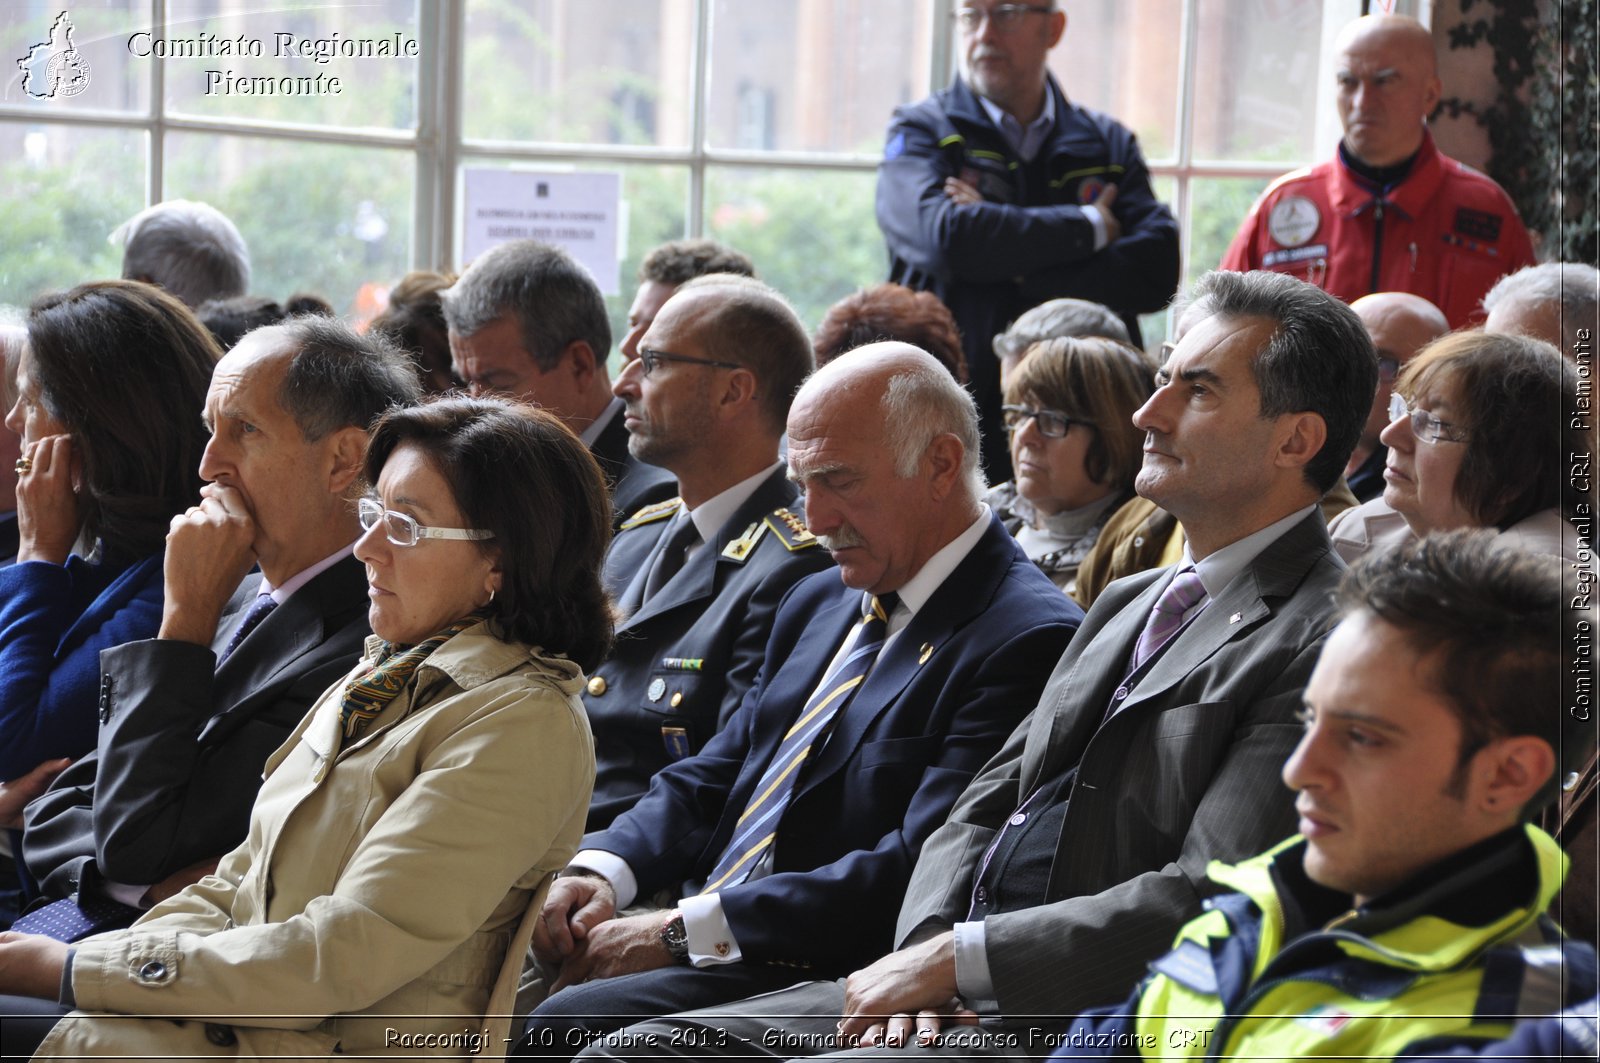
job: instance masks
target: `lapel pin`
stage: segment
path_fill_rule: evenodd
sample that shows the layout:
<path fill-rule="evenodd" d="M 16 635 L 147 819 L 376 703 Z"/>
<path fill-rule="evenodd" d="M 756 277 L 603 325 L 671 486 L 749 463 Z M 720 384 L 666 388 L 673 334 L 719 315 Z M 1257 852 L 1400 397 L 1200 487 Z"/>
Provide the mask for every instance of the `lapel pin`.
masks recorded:
<path fill-rule="evenodd" d="M 1230 624 L 1236 624 L 1242 620 L 1242 613 L 1236 612 L 1230 616 L 1229 621 Z"/>
<path fill-rule="evenodd" d="M 927 662 L 931 656 L 933 651 L 933 647 L 931 643 L 924 643 L 921 648 L 918 663 L 919 666 Z"/>

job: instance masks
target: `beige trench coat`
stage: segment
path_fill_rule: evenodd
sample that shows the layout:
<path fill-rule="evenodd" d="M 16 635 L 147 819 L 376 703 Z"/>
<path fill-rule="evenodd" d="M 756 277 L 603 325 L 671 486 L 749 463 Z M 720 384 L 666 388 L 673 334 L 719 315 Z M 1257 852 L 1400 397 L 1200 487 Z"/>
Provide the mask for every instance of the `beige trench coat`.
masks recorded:
<path fill-rule="evenodd" d="M 362 739 L 340 750 L 337 725 L 344 682 L 327 691 L 283 747 L 269 759 L 246 842 L 223 859 L 217 872 L 153 909 L 129 929 L 90 938 L 77 946 L 71 984 L 79 1008 L 52 1031 L 36 1057 L 171 1058 L 189 1056 L 324 1058 L 332 1054 L 467 1055 L 479 1049 L 485 1008 L 517 924 L 542 878 L 567 864 L 581 835 L 595 771 L 592 743 L 579 695 L 583 677 L 575 664 L 494 639 L 481 624 L 451 639 L 420 666 L 412 686 L 389 705 Z M 497 1058 L 505 1045 L 487 1045 L 482 1054 Z"/>

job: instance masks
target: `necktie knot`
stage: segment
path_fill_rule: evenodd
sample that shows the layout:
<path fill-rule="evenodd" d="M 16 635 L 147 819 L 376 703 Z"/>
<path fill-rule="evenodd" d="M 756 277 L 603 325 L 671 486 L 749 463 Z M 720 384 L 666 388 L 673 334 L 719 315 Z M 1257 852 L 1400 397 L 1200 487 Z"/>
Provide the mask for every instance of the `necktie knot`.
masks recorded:
<path fill-rule="evenodd" d="M 1136 644 L 1130 671 L 1135 670 L 1154 655 L 1173 638 L 1183 625 L 1185 613 L 1205 599 L 1206 592 L 1194 567 L 1190 566 L 1179 571 L 1159 597 Z"/>
<path fill-rule="evenodd" d="M 882 595 L 873 595 L 869 593 L 864 594 L 864 602 L 862 622 L 865 623 L 875 619 L 885 624 L 898 606 L 899 602 L 898 594 L 891 592 L 887 592 Z"/>
<path fill-rule="evenodd" d="M 1163 593 L 1155 608 L 1159 612 L 1180 617 L 1201 600 L 1206 594 L 1204 587 L 1196 571 L 1192 568 L 1186 568 L 1177 574 L 1172 582 Z"/>

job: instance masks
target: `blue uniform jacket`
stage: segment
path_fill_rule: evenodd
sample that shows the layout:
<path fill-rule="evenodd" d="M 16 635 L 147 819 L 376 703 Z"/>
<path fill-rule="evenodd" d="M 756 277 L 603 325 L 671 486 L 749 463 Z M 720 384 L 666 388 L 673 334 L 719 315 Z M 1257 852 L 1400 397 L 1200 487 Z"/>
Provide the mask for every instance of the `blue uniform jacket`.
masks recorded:
<path fill-rule="evenodd" d="M 0 568 L 0 781 L 18 778 L 43 761 L 64 756 L 77 757 L 96 747 L 100 650 L 155 635 L 159 627 L 164 597 L 162 553 L 156 553 L 130 563 L 108 560 L 94 565 L 75 555 L 64 565 L 30 561 Z"/>
<path fill-rule="evenodd" d="M 1048 81 L 1057 120 L 1032 165 L 1020 162 L 964 80 L 957 78 L 949 89 L 895 111 L 877 184 L 876 213 L 891 258 L 890 281 L 934 293 L 951 309 L 961 331 L 975 397 L 984 416 L 985 460 L 992 481 L 1002 480 L 1004 435 L 999 422 L 1000 388 L 992 339 L 1024 311 L 1055 297 L 1072 297 L 1104 303 L 1123 317 L 1138 343 L 1137 315 L 1163 309 L 1179 282 L 1179 229 L 1169 209 L 1156 199 L 1134 133 L 1109 116 L 1069 103 L 1053 78 Z M 1092 226 L 1077 208 L 1094 200 L 1108 183 L 1118 186 L 1113 211 L 1123 230 L 1123 237 L 1096 253 Z M 945 196 L 942 184 L 950 176 L 976 185 L 986 202 L 962 206 Z"/>
<path fill-rule="evenodd" d="M 775 614 L 784 595 L 802 577 L 832 564 L 830 555 L 807 533 L 800 539 L 779 512 L 796 505 L 797 491 L 781 467 L 769 476 L 723 526 L 647 604 L 618 624 L 614 649 L 587 684 L 584 700 L 596 744 L 597 776 L 587 829 L 601 830 L 638 801 L 659 769 L 703 747 L 735 711 L 761 666 Z M 650 563 L 661 536 L 670 528 L 678 508 L 656 507 L 660 515 L 640 523 L 629 520 L 614 538 L 604 563 L 607 586 L 619 601 Z M 753 545 L 741 550 L 733 544 L 747 542 L 755 535 Z"/>
<path fill-rule="evenodd" d="M 808 768 L 778 826 L 771 875 L 720 891 L 722 906 L 746 961 L 793 964 L 840 975 L 889 951 L 899 901 L 922 843 L 940 823 L 967 783 L 1033 705 L 1083 614 L 1028 559 L 996 518 L 981 539 L 881 656 L 838 720 L 824 748 Z M 613 852 L 629 862 L 643 896 L 668 887 L 696 893 L 729 839 L 764 769 L 859 615 L 863 592 L 843 586 L 837 573 L 825 570 L 799 582 L 780 605 L 761 673 L 732 719 L 700 753 L 664 768 L 638 806 L 581 846 Z"/>

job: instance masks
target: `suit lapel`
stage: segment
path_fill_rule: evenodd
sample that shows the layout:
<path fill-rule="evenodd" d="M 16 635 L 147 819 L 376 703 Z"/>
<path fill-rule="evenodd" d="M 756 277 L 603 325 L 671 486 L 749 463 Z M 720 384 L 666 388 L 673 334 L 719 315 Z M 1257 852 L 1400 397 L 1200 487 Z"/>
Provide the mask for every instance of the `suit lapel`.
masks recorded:
<path fill-rule="evenodd" d="M 347 557 L 325 570 L 270 613 L 216 671 L 217 702 L 227 707 L 210 719 L 201 733 L 203 740 L 219 731 L 232 728 L 247 712 L 256 695 L 273 685 L 282 676 L 295 672 L 302 658 L 325 640 L 327 629 L 326 618 L 359 602 L 365 583 L 364 566 L 353 557 Z M 215 647 L 227 644 L 220 632 Z M 253 601 L 257 592 L 251 587 L 247 601 Z"/>
<path fill-rule="evenodd" d="M 785 468 L 780 465 L 721 527 L 711 541 L 707 543 L 659 590 L 655 596 L 619 627 L 619 634 L 670 610 L 710 598 L 727 574 L 741 565 L 741 561 L 721 556 L 729 543 L 742 536 L 750 526 L 778 508 L 792 503 L 796 492 L 787 480 Z"/>
<path fill-rule="evenodd" d="M 892 707 L 921 669 L 936 657 L 966 625 L 988 608 L 1012 558 L 1021 552 L 995 516 L 982 536 L 880 657 L 835 724 L 833 733 L 813 770 L 799 788 L 803 794 L 847 763 L 874 722 Z"/>

